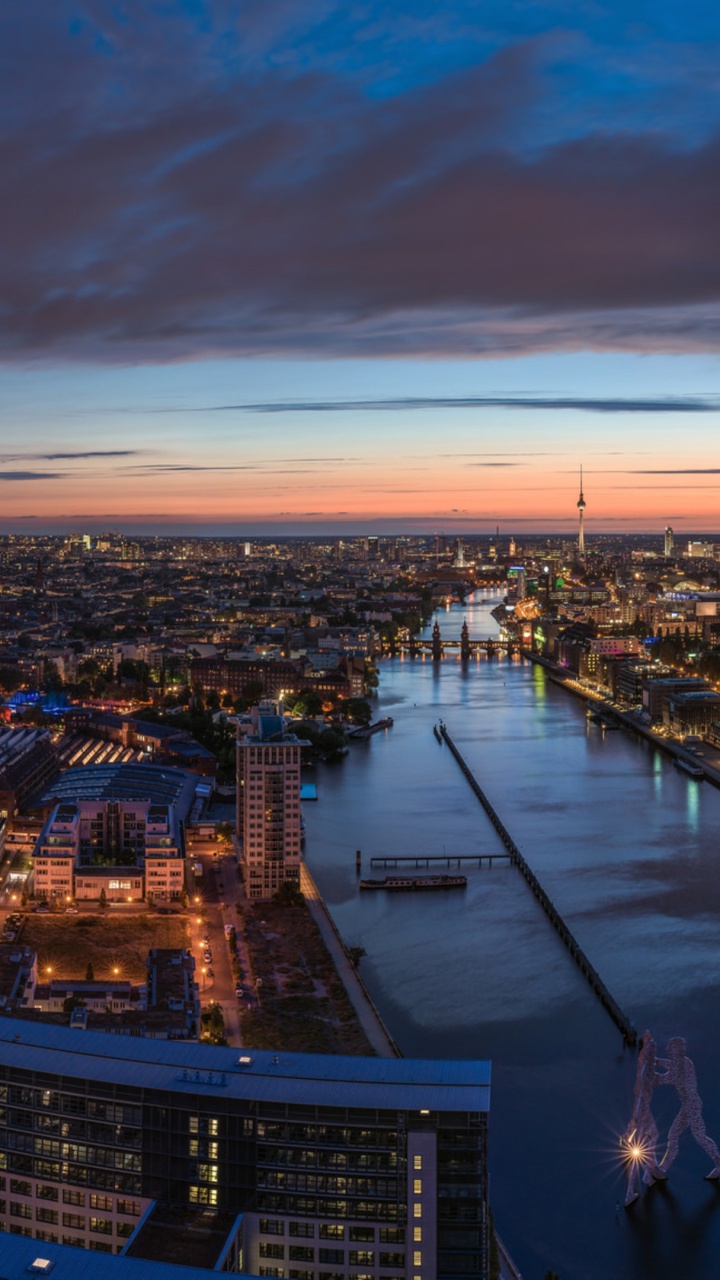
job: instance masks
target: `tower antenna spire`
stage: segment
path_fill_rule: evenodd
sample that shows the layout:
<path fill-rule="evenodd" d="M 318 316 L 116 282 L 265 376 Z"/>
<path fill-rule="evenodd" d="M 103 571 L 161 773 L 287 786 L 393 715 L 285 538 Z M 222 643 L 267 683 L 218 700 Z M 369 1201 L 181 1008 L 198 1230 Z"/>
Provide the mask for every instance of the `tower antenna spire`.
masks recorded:
<path fill-rule="evenodd" d="M 583 493 L 582 464 L 580 464 L 580 491 L 577 506 L 579 517 L 578 544 L 578 555 L 583 560 L 585 556 L 584 522 L 584 512 L 586 505 Z"/>

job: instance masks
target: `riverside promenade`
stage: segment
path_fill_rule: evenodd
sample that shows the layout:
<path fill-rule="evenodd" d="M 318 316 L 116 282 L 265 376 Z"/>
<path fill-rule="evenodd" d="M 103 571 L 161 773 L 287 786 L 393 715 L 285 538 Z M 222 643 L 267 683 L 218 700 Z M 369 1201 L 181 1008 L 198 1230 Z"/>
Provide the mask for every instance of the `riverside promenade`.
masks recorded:
<path fill-rule="evenodd" d="M 382 1057 L 402 1057 L 401 1052 L 386 1027 L 349 955 L 335 924 L 306 865 L 301 862 L 300 873 L 300 887 L 304 895 L 311 915 L 317 925 L 331 958 L 368 1040 L 375 1053 Z"/>
<path fill-rule="evenodd" d="M 706 779 L 720 789 L 720 750 L 703 743 L 703 754 L 690 750 L 674 739 L 670 739 L 655 731 L 631 712 L 626 712 L 609 704 L 609 699 L 584 687 L 575 676 L 556 664 L 528 649 L 521 649 L 521 655 L 546 670 L 551 681 L 601 712 L 605 712 L 624 729 L 634 733 L 673 758 L 700 766 Z"/>

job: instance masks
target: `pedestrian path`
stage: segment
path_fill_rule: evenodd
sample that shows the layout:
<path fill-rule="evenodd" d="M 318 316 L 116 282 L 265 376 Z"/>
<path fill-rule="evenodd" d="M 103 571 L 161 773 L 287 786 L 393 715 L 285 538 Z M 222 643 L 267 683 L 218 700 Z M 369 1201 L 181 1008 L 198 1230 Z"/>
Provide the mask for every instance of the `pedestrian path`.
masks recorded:
<path fill-rule="evenodd" d="M 324 942 L 368 1040 L 375 1053 L 383 1057 L 402 1057 L 401 1052 L 385 1026 L 359 974 L 350 960 L 344 943 L 306 865 L 302 863 L 300 885 L 311 915 L 318 927 Z"/>

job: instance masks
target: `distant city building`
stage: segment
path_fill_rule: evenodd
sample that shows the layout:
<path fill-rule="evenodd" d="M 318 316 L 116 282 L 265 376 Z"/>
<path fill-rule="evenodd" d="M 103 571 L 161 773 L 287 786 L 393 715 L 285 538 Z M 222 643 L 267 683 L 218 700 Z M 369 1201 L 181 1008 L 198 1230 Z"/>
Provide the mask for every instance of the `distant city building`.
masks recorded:
<path fill-rule="evenodd" d="M 664 552 L 665 558 L 671 558 L 673 553 L 674 545 L 674 532 L 671 526 L 666 526 L 664 533 Z"/>
<path fill-rule="evenodd" d="M 663 721 L 676 736 L 693 735 L 705 735 L 716 723 L 720 723 L 720 694 L 710 690 L 677 690 L 669 693 L 663 705 Z"/>
<path fill-rule="evenodd" d="M 58 772 L 58 764 L 47 730 L 23 726 L 0 728 L 0 823 L 7 820 L 10 825 L 17 811 L 26 806 L 32 799 Z"/>
<path fill-rule="evenodd" d="M 264 703 L 252 709 L 252 723 L 250 732 L 245 733 L 240 725 L 237 746 L 237 832 L 240 840 L 246 891 L 250 899 L 269 899 L 286 880 L 299 882 L 301 846 L 301 817 L 300 796 L 301 742 L 294 734 L 286 732 L 283 719 L 273 704 Z"/>
<path fill-rule="evenodd" d="M 715 548 L 714 543 L 697 541 L 689 541 L 687 545 L 686 554 L 689 558 L 712 559 L 715 557 Z"/>
<path fill-rule="evenodd" d="M 642 693 L 642 701 L 643 709 L 649 717 L 652 722 L 665 720 L 665 710 L 668 698 L 676 693 L 705 693 L 710 687 L 707 681 L 696 677 L 665 677 L 660 679 L 649 679 L 644 682 Z"/>

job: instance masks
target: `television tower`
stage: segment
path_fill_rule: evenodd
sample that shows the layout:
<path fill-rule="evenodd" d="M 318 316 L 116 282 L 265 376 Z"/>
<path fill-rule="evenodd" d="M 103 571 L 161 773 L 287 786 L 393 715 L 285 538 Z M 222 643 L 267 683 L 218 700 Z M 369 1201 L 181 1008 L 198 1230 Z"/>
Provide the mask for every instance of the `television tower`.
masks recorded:
<path fill-rule="evenodd" d="M 584 527 L 584 512 L 586 504 L 584 499 L 582 481 L 582 464 L 580 467 L 580 492 L 577 504 L 579 515 L 578 552 L 580 558 L 584 560 L 585 552 Z"/>

